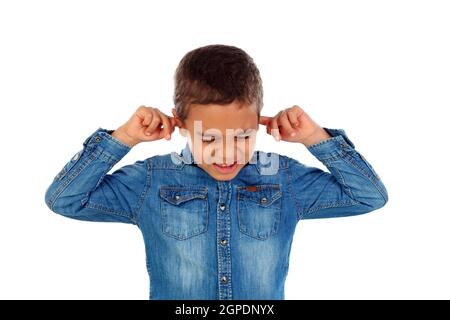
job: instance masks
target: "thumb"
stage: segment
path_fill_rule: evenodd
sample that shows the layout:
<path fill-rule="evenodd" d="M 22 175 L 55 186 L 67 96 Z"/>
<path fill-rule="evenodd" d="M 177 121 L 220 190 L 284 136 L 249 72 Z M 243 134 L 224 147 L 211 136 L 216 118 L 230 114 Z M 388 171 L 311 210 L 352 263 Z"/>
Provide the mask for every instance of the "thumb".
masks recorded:
<path fill-rule="evenodd" d="M 267 126 L 267 125 L 271 120 L 272 118 L 271 117 L 261 116 L 260 116 L 259 120 L 259 124 L 266 126 Z"/>

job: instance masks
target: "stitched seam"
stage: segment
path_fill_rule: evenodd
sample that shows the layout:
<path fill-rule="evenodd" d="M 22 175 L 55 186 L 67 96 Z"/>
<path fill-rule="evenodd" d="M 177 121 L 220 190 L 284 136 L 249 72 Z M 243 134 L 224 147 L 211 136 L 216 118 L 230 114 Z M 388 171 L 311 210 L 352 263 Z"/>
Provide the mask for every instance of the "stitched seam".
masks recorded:
<path fill-rule="evenodd" d="M 339 135 L 340 136 L 335 136 L 317 143 L 308 147 L 310 149 L 314 149 L 318 147 L 324 145 L 322 144 L 330 143 L 334 144 L 334 143 L 342 141 L 342 137 Z"/>
<path fill-rule="evenodd" d="M 123 211 L 118 211 L 96 203 L 89 202 L 84 206 L 87 208 L 89 208 L 102 211 L 109 214 L 113 214 L 124 217 L 129 218 L 129 214 L 127 212 Z"/>
<path fill-rule="evenodd" d="M 127 149 L 128 150 L 132 149 L 127 145 L 121 142 L 113 137 L 109 134 L 105 132 L 101 132 L 106 134 L 101 134 L 102 136 L 103 137 L 116 144 Z"/>
<path fill-rule="evenodd" d="M 98 158 L 100 152 L 97 148 L 94 152 L 90 154 L 88 158 L 84 160 L 76 170 L 67 176 L 66 180 L 54 191 L 51 197 L 48 202 L 49 207 L 53 210 L 54 206 L 54 204 L 63 191 L 64 192 L 67 188 L 84 169 L 96 159 Z"/>
<path fill-rule="evenodd" d="M 303 216 L 303 214 L 298 201 L 296 197 L 294 195 L 292 188 L 292 182 L 291 177 L 292 173 L 293 172 L 289 171 L 287 175 L 287 182 L 288 190 L 295 205 L 297 210 L 296 217 L 297 215 L 297 221 L 301 219 Z M 290 167 L 288 168 L 290 169 Z"/>
<path fill-rule="evenodd" d="M 242 223 L 243 218 L 241 212 L 241 204 L 245 204 L 246 207 L 245 201 L 240 201 L 241 197 L 240 196 L 240 192 L 244 187 L 237 187 L 238 197 L 237 195 L 238 206 L 237 204 L 238 212 L 238 222 L 239 230 L 244 234 L 250 237 L 260 240 L 267 240 L 268 238 L 276 233 L 278 229 L 278 227 L 279 223 L 280 225 L 282 208 L 281 207 L 282 201 L 279 202 L 278 206 L 275 206 L 275 208 L 277 213 L 276 219 L 269 234 L 263 237 L 256 236 L 250 233 L 249 229 L 246 228 Z M 280 194 L 276 199 L 271 202 L 270 206 L 272 206 L 275 201 L 281 198 L 281 190 L 276 194 Z M 242 199 L 247 199 L 244 197 L 242 197 Z"/>
<path fill-rule="evenodd" d="M 359 201 L 355 199 L 351 189 L 346 182 L 343 175 L 342 174 L 337 168 L 330 164 L 328 164 L 327 167 L 330 171 L 334 171 L 339 177 L 341 181 L 341 183 L 340 184 L 338 179 L 338 183 L 344 187 L 344 192 L 352 199 L 358 202 L 359 204 Z M 330 170 L 333 169 L 335 170 Z"/>
<path fill-rule="evenodd" d="M 366 170 L 362 168 L 349 156 L 344 156 L 343 159 L 345 161 L 351 165 L 367 178 L 376 188 L 380 194 L 381 194 L 385 201 L 387 201 L 387 196 L 384 191 L 381 187 L 376 179 L 374 179 L 373 175 L 368 174 Z"/>
<path fill-rule="evenodd" d="M 164 227 L 166 224 L 168 218 L 167 217 L 165 205 L 166 206 L 169 202 L 171 206 L 176 205 L 167 200 L 162 197 L 166 202 L 160 201 L 161 228 L 162 233 L 177 240 L 183 241 L 188 239 L 202 234 L 208 231 L 209 215 L 209 201 L 207 193 L 209 189 L 205 187 L 200 189 L 206 192 L 205 196 L 201 198 L 192 198 L 189 200 L 197 199 L 201 199 L 203 207 L 199 212 L 200 214 L 205 213 L 205 225 L 203 229 L 200 229 L 200 227 L 190 232 L 186 235 L 177 235 L 164 231 Z M 184 190 L 182 189 L 186 189 L 182 187 L 168 186 L 161 186 L 160 190 L 165 188 L 172 189 L 179 189 Z"/>
<path fill-rule="evenodd" d="M 141 211 L 143 207 L 144 201 L 147 196 L 149 189 L 150 191 L 151 179 L 151 175 L 152 173 L 151 168 L 151 164 L 150 159 L 147 159 L 146 162 L 147 174 L 146 181 L 143 192 L 142 192 L 137 206 L 133 213 L 133 218 L 134 218 L 137 225 L 139 225 Z"/>
<path fill-rule="evenodd" d="M 282 195 L 282 185 L 278 184 L 265 184 L 261 185 L 257 185 L 257 187 L 273 187 L 279 190 L 275 192 L 275 193 L 271 195 L 270 199 L 272 200 L 264 205 L 261 205 L 260 201 L 249 195 L 255 193 L 250 191 L 245 190 L 246 186 L 237 186 L 237 190 L 238 192 L 242 192 L 242 198 L 252 202 L 256 203 L 262 207 L 269 206 L 274 202 L 279 199 Z"/>
<path fill-rule="evenodd" d="M 373 175 L 368 174 L 366 169 L 360 167 L 354 160 L 351 156 L 351 153 L 355 153 L 358 154 L 356 150 L 353 147 L 350 151 L 344 150 L 338 150 L 336 154 L 329 157 L 318 157 L 324 164 L 330 161 L 342 159 L 343 160 L 351 165 L 367 178 L 377 189 L 386 202 L 387 200 L 387 195 L 383 189 Z M 327 142 L 328 141 L 323 141 L 318 144 Z M 337 138 L 340 136 L 336 137 Z"/>
<path fill-rule="evenodd" d="M 161 214 L 161 218 L 162 218 L 161 222 L 162 232 L 166 235 L 175 239 L 183 241 L 193 237 L 196 236 L 200 235 L 206 232 L 207 232 L 208 228 L 209 212 L 208 214 L 208 199 L 204 199 L 202 205 L 204 210 L 199 210 L 198 213 L 201 214 L 204 212 L 206 217 L 205 226 L 199 227 L 201 226 L 198 226 L 185 235 L 180 235 L 172 233 L 169 232 L 164 230 L 164 226 L 167 224 L 168 218 L 166 213 L 166 209 L 162 201 L 160 206 Z"/>
<path fill-rule="evenodd" d="M 346 151 L 340 150 L 333 152 L 333 154 L 327 156 L 319 155 L 321 156 L 316 156 L 322 163 L 329 162 L 329 161 L 333 161 L 341 159 L 344 156 L 344 152 Z"/>
<path fill-rule="evenodd" d="M 152 280 L 151 282 L 152 278 L 152 271 L 150 267 L 149 257 L 146 254 L 146 264 L 147 270 L 149 277 L 150 282 L 149 287 L 149 297 L 151 300 L 152 294 L 151 288 Z"/>
<path fill-rule="evenodd" d="M 344 178 L 339 170 L 338 170 L 334 167 L 330 165 L 329 164 L 330 167 L 336 169 L 334 170 L 333 170 L 340 178 L 342 181 L 342 185 L 340 182 L 340 185 L 344 186 L 345 193 L 352 199 L 350 200 L 345 200 L 333 202 L 331 202 L 328 204 L 320 204 L 316 206 L 310 208 L 305 211 L 305 214 L 310 214 L 310 213 L 322 210 L 322 209 L 343 207 L 350 206 L 357 204 L 361 204 L 360 202 L 355 199 L 351 191 L 351 190 L 346 183 Z"/>
<path fill-rule="evenodd" d="M 302 217 L 310 214 L 314 212 L 322 210 L 322 209 L 335 208 L 351 206 L 358 204 L 360 203 L 356 201 L 352 199 L 353 200 L 347 200 L 340 202 L 335 202 L 327 204 L 319 205 L 314 207 L 307 210 L 305 210 L 304 214 Z"/>

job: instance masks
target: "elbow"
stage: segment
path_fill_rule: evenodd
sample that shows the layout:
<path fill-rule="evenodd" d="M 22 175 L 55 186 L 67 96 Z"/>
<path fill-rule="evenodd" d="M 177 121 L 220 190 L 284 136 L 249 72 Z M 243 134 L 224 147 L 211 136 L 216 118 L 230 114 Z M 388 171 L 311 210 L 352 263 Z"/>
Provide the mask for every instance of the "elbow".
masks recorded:
<path fill-rule="evenodd" d="M 51 186 L 46 190 L 45 195 L 45 202 L 48 208 L 54 213 L 61 215 L 67 215 L 64 213 L 64 209 L 60 204 L 61 201 L 59 201 L 57 196 L 55 196 L 55 193 Z"/>
<path fill-rule="evenodd" d="M 51 185 L 50 187 L 48 187 L 45 193 L 45 202 L 47 206 L 50 210 L 54 212 L 53 204 L 54 200 L 53 199 L 54 191 Z"/>
<path fill-rule="evenodd" d="M 380 209 L 386 205 L 389 199 L 388 195 L 385 189 L 381 192 L 376 191 L 376 196 L 371 198 L 369 199 L 371 200 L 366 201 L 366 204 L 369 211 L 367 212 L 369 212 Z"/>
<path fill-rule="evenodd" d="M 380 196 L 382 197 L 378 197 L 375 201 L 374 199 L 370 204 L 371 209 L 372 207 L 372 211 L 375 210 L 379 209 L 385 206 L 388 201 L 388 197 Z"/>
<path fill-rule="evenodd" d="M 387 191 L 384 187 L 380 189 L 378 188 L 371 188 L 366 189 L 364 193 L 361 194 L 357 197 L 353 199 L 359 204 L 356 208 L 357 208 L 358 214 L 362 214 L 369 213 L 373 211 L 377 210 L 385 206 L 389 199 Z"/>
<path fill-rule="evenodd" d="M 62 216 L 71 217 L 76 216 L 80 212 L 81 206 L 74 201 L 74 199 L 70 200 L 72 197 L 65 197 L 56 194 L 54 189 L 51 185 L 45 192 L 45 202 L 48 208 L 53 212 Z"/>

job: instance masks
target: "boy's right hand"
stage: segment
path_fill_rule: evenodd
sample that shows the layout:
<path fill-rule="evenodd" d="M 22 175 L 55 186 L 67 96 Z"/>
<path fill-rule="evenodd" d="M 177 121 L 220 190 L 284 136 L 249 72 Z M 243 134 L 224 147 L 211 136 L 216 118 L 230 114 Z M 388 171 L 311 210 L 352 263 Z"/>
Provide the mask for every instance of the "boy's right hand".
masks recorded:
<path fill-rule="evenodd" d="M 170 140 L 172 134 L 176 126 L 181 127 L 180 120 L 166 115 L 156 108 L 148 107 L 141 105 L 127 122 L 112 133 L 112 136 L 131 147 L 136 145 L 141 142 L 155 141 L 163 138 Z"/>

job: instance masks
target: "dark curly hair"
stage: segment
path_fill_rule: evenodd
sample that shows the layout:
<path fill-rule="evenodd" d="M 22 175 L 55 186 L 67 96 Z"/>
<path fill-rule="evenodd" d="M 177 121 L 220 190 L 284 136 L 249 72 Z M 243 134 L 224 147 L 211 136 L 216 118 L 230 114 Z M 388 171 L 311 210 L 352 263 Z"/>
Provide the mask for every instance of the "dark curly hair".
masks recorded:
<path fill-rule="evenodd" d="M 259 71 L 252 58 L 243 50 L 234 46 L 216 44 L 200 47 L 189 52 L 182 58 L 176 70 L 174 78 L 175 82 L 175 87 L 173 99 L 176 111 L 179 118 L 183 121 L 187 118 L 190 104 L 216 104 L 223 105 L 231 103 L 235 101 L 248 104 L 255 104 L 258 117 L 263 106 L 263 91 L 262 82 Z"/>

